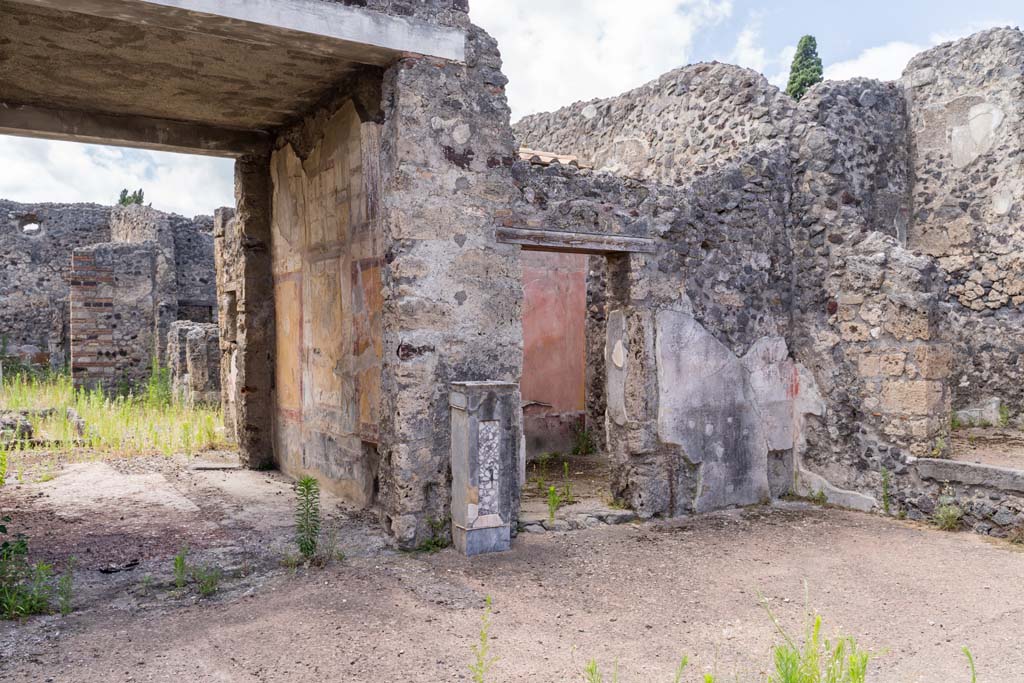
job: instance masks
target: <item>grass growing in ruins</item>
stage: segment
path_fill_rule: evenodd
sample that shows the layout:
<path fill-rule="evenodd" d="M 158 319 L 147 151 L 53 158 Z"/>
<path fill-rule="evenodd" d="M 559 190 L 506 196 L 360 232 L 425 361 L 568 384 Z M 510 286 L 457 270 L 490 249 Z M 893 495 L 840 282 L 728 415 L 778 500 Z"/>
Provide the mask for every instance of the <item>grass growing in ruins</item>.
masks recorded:
<path fill-rule="evenodd" d="M 30 563 L 28 559 L 29 551 L 29 539 L 20 533 L 10 538 L 6 524 L 11 521 L 11 517 L 3 517 L 0 521 L 0 577 L 0 618 L 19 619 L 38 614 L 51 613 L 53 598 L 57 597 L 61 613 L 65 615 L 71 612 L 73 593 L 73 557 L 68 563 L 64 575 L 55 577 L 52 565 L 42 562 Z"/>
<path fill-rule="evenodd" d="M 933 523 L 940 529 L 946 531 L 954 531 L 959 530 L 963 516 L 963 512 L 960 507 L 950 504 L 946 504 L 937 508 L 933 516 Z"/>
<path fill-rule="evenodd" d="M 75 447 L 111 454 L 173 455 L 178 453 L 193 454 L 200 451 L 231 447 L 224 434 L 222 413 L 219 408 L 201 405 L 187 405 L 173 400 L 166 371 L 159 368 L 140 394 L 109 395 L 101 390 L 74 389 L 70 376 L 65 374 L 37 375 L 21 374 L 5 377 L 0 388 L 0 411 L 25 411 L 33 429 L 33 439 L 13 442 L 3 454 L 4 458 L 21 450 L 69 450 Z"/>
<path fill-rule="evenodd" d="M 822 616 L 808 612 L 807 625 L 802 639 L 791 636 L 780 624 L 766 603 L 761 603 L 783 641 L 771 648 L 772 662 L 766 666 L 767 674 L 767 683 L 868 683 L 868 667 L 872 655 L 858 645 L 855 637 L 843 636 L 831 639 L 822 636 L 823 622 Z M 478 643 L 472 648 L 474 661 L 469 667 L 473 683 L 487 683 L 489 674 L 498 660 L 491 651 L 492 603 L 488 596 L 482 617 Z M 741 681 L 739 676 L 722 677 L 717 674 L 705 673 L 698 679 L 686 678 L 689 658 L 684 656 L 675 668 L 672 683 L 685 683 L 688 679 L 705 683 L 732 683 Z M 606 678 L 597 661 L 591 658 L 583 671 L 583 680 L 587 683 L 620 683 L 618 664 L 614 665 L 610 678 Z M 962 650 L 968 662 L 971 683 L 978 682 L 973 654 L 966 647 Z"/>

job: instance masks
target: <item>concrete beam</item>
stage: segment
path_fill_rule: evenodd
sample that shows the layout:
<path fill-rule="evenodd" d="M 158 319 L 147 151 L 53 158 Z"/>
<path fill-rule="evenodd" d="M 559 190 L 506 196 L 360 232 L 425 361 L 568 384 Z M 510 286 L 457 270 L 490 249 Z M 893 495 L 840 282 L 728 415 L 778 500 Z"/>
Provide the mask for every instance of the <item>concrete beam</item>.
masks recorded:
<path fill-rule="evenodd" d="M 330 55 L 359 63 L 387 66 L 402 54 L 411 53 L 460 62 L 465 60 L 465 31 L 438 26 L 414 19 L 391 16 L 361 8 L 320 0 L 9 0 L 17 3 L 66 12 L 86 14 L 134 24 L 186 31 L 255 44 L 286 46 L 295 50 Z"/>
<path fill-rule="evenodd" d="M 521 245 L 524 250 L 570 253 L 600 254 L 619 253 L 654 253 L 656 249 L 654 239 L 591 233 L 568 232 L 522 228 L 511 228 L 501 227 L 496 230 L 496 240 L 501 243 L 516 244 Z"/>
<path fill-rule="evenodd" d="M 10 103 L 0 101 L 0 134 L 98 144 L 104 144 L 235 158 L 242 156 L 262 154 L 269 150 L 272 140 L 268 134 L 257 131 L 231 130 L 175 121 L 135 116 L 122 116 L 71 111 L 54 110 Z"/>

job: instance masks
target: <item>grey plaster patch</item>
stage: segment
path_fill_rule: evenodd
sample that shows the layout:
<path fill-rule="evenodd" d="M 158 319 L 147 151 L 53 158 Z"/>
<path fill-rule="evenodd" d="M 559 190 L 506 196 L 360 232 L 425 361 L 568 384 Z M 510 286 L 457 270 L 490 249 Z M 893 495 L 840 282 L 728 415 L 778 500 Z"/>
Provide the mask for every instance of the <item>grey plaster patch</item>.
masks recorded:
<path fill-rule="evenodd" d="M 681 446 L 688 459 L 701 465 L 701 480 L 694 509 L 699 512 L 735 505 L 751 504 L 768 499 L 770 494 L 767 469 L 767 447 L 746 370 L 732 352 L 709 333 L 693 317 L 673 311 L 660 311 L 656 319 L 656 349 L 659 392 L 658 429 L 661 442 Z"/>

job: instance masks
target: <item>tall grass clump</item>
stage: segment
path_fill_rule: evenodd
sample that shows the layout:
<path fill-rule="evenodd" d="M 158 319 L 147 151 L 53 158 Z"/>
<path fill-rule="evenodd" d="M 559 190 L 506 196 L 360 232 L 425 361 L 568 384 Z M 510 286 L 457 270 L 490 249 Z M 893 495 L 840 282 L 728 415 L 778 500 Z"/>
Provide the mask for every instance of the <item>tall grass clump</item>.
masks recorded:
<path fill-rule="evenodd" d="M 176 400 L 171 389 L 169 371 L 155 362 L 149 379 L 139 392 L 106 392 L 99 388 L 75 388 L 69 375 L 65 373 L 32 374 L 22 373 L 5 376 L 0 387 L 0 411 L 28 411 L 34 434 L 34 442 L 22 444 L 26 448 L 40 447 L 47 449 L 79 447 L 112 454 L 172 455 L 178 453 L 190 454 L 230 446 L 224 434 L 222 412 L 218 406 L 192 405 Z"/>

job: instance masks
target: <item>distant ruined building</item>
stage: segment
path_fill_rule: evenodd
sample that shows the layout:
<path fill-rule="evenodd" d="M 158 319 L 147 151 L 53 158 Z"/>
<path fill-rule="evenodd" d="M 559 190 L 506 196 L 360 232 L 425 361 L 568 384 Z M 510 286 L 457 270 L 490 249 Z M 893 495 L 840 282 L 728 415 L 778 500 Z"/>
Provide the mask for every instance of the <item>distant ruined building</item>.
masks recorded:
<path fill-rule="evenodd" d="M 177 368 L 176 379 L 186 374 L 187 357 L 173 363 L 167 355 L 168 339 L 199 324 L 213 325 L 215 348 L 217 308 L 211 216 L 190 219 L 141 206 L 104 207 L 90 204 L 21 204 L 0 199 L 0 214 L 6 227 L 0 232 L 0 255 L 6 265 L 0 273 L 0 328 L 8 355 L 24 362 L 57 370 L 68 367 L 77 386 L 102 386 L 109 389 L 137 387 L 150 377 L 153 361 Z M 219 352 L 211 354 L 216 383 L 196 390 L 219 394 Z"/>
<path fill-rule="evenodd" d="M 611 494 L 645 518 L 691 514 L 799 493 L 868 511 L 890 505 L 921 519 L 941 500 L 956 500 L 976 530 L 1000 535 L 1024 520 L 1024 474 L 998 474 L 948 459 L 951 411 L 996 396 L 1016 415 L 1024 411 L 1024 237 L 1019 229 L 1024 213 L 1024 35 L 1017 29 L 993 29 L 916 56 L 897 83 L 861 79 L 817 84 L 797 103 L 753 71 L 717 63 L 686 66 L 621 96 L 527 117 L 511 127 L 498 44 L 470 21 L 466 0 L 336 2 L 325 0 L 235 3 L 229 16 L 214 2 L 127 3 L 116 14 L 84 0 L 55 5 L 17 0 L 0 18 L 8 58 L 0 78 L 0 131 L 220 154 L 236 158 L 236 211 L 219 215 L 214 230 L 223 401 L 245 465 L 318 476 L 326 489 L 359 506 L 374 508 L 401 547 L 417 547 L 449 519 L 455 543 L 468 554 L 506 548 L 517 529 L 529 429 L 546 429 L 573 411 L 601 435 L 612 471 Z M 82 283 L 141 276 L 144 258 L 123 245 L 84 253 Z M 564 300 L 585 303 L 572 344 L 551 334 L 551 317 L 527 318 L 528 312 Z M 155 302 L 188 302 L 192 295 L 169 295 L 167 237 L 150 233 Z M 64 38 L 83 30 L 130 38 L 114 53 Z M 543 394 L 569 364 L 576 369 L 576 390 Z M 204 69 L 178 68 L 183 43 Z M 154 331 L 174 318 L 154 302 Z M 130 75 L 132 82 L 104 88 L 108 72 Z M 50 336 L 32 343 L 53 355 Z M 535 366 L 550 353 L 567 361 Z M 133 294 L 125 305 L 151 310 Z"/>

